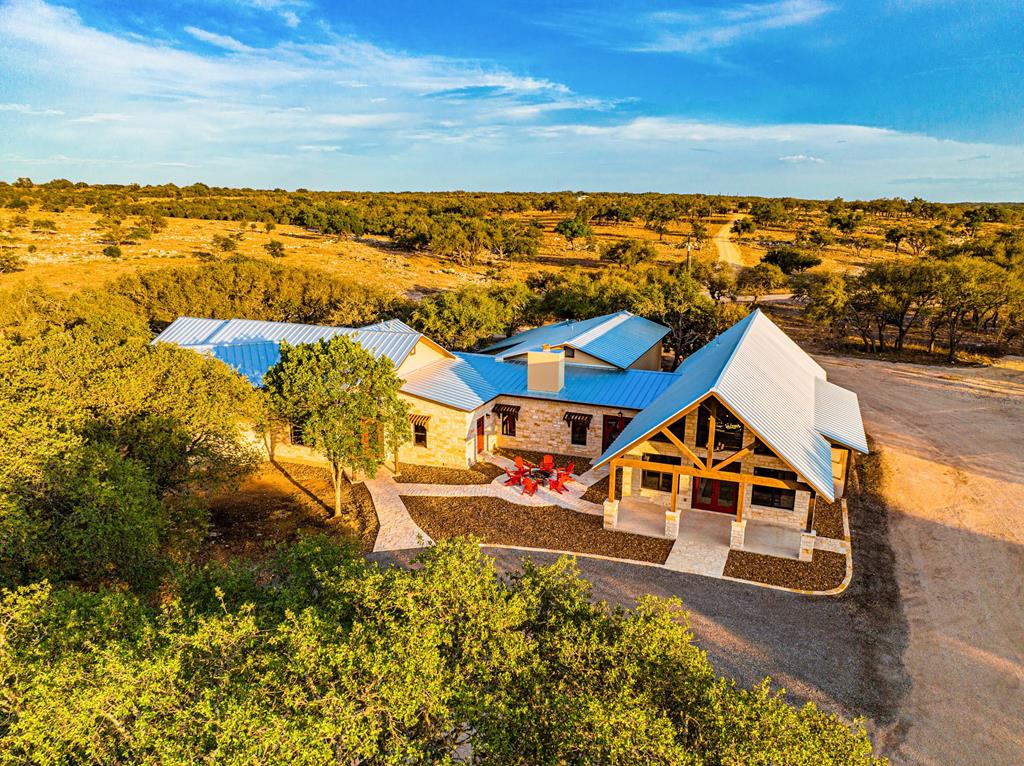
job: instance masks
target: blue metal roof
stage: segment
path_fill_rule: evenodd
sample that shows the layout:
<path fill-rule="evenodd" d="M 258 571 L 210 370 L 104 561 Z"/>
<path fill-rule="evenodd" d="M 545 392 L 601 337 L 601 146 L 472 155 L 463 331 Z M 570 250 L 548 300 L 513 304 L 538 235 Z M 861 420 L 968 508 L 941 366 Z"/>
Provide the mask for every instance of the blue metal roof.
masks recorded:
<path fill-rule="evenodd" d="M 622 370 L 566 365 L 562 390 L 556 393 L 528 390 L 526 363 L 502 362 L 487 354 L 457 353 L 455 360 L 443 360 L 415 371 L 407 378 L 402 390 L 407 393 L 469 411 L 500 395 L 523 397 L 636 410 L 643 409 L 676 380 L 672 373 L 641 370 Z"/>
<path fill-rule="evenodd" d="M 348 335 L 377 357 L 387 356 L 398 368 L 423 336 L 398 320 L 389 320 L 362 328 L 336 327 L 242 319 L 223 320 L 182 317 L 177 319 L 155 338 L 154 342 L 169 342 L 214 355 L 230 363 L 255 382 L 262 381 L 263 374 L 278 360 L 276 355 L 257 376 L 257 359 L 268 360 L 272 356 L 265 352 L 255 357 L 252 348 L 233 352 L 227 349 L 234 346 L 256 346 L 269 343 L 276 348 L 282 340 L 294 345 L 314 342 L 339 335 Z M 244 366 L 244 372 L 236 364 Z"/>
<path fill-rule="evenodd" d="M 266 372 L 280 360 L 280 347 L 278 343 L 267 341 L 214 346 L 208 350 L 211 355 L 227 364 L 244 376 L 255 386 L 261 386 Z"/>
<path fill-rule="evenodd" d="M 543 345 L 556 346 L 567 345 L 623 369 L 628 368 L 669 332 L 669 328 L 625 311 L 581 321 L 566 321 L 531 329 L 517 334 L 489 346 L 484 351 L 498 351 L 497 358 L 506 359 L 540 349 Z"/>
<path fill-rule="evenodd" d="M 595 466 L 629 450 L 674 416 L 711 394 L 753 429 L 757 436 L 828 500 L 834 499 L 830 435 L 818 429 L 822 424 L 849 435 L 861 418 L 856 402 L 825 388 L 826 402 L 819 408 L 817 398 L 826 374 L 820 366 L 758 309 L 684 361 L 675 374 L 677 380 L 645 410 L 636 416 L 596 462 Z"/>

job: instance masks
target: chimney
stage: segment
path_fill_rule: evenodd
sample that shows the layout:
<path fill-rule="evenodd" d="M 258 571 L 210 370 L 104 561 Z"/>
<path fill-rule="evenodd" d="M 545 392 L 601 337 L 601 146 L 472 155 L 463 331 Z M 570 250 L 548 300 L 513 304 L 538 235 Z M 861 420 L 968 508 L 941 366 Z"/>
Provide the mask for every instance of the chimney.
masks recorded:
<path fill-rule="evenodd" d="M 532 391 L 557 393 L 564 387 L 564 352 L 560 349 L 552 349 L 546 343 L 540 351 L 530 351 L 527 355 L 528 379 L 528 390 Z"/>

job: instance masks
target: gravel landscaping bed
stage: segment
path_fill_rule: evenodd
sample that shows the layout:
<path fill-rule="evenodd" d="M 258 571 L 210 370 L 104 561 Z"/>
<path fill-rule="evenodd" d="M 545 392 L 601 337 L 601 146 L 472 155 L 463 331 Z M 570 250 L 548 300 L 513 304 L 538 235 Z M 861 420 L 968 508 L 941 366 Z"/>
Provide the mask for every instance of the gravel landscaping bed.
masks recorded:
<path fill-rule="evenodd" d="M 839 587 L 846 575 L 846 555 L 828 551 L 816 550 L 810 563 L 736 550 L 729 552 L 724 572 L 725 576 L 756 582 L 809 591 L 824 591 Z"/>
<path fill-rule="evenodd" d="M 570 462 L 575 464 L 573 473 L 578 476 L 591 469 L 591 458 L 552 453 L 548 453 L 526 450 L 516 450 L 504 448 L 497 448 L 495 453 L 509 459 L 513 459 L 518 455 L 530 463 L 538 464 L 542 461 L 545 454 L 549 454 L 553 457 L 556 467 L 565 468 Z"/>
<path fill-rule="evenodd" d="M 583 514 L 555 506 L 525 507 L 494 497 L 469 498 L 402 496 L 403 501 L 416 524 L 435 540 L 470 535 L 474 535 L 486 543 L 577 552 L 661 564 L 666 560 L 674 541 L 603 529 L 601 516 Z"/>
<path fill-rule="evenodd" d="M 454 485 L 489 484 L 494 478 L 504 474 L 502 469 L 490 463 L 484 462 L 479 462 L 471 468 L 465 469 L 425 466 L 403 463 L 399 463 L 399 474 L 396 478 L 397 483 L 424 484 L 449 484 Z"/>
<path fill-rule="evenodd" d="M 586 501 L 601 504 L 608 498 L 609 478 L 606 476 L 591 485 L 580 498 Z M 622 471 L 618 471 L 616 478 L 616 497 L 621 499 L 622 493 Z"/>
<path fill-rule="evenodd" d="M 831 503 L 824 502 L 821 498 L 816 498 L 815 503 L 813 521 L 814 528 L 819 537 L 843 539 L 844 535 L 841 501 L 837 500 Z"/>

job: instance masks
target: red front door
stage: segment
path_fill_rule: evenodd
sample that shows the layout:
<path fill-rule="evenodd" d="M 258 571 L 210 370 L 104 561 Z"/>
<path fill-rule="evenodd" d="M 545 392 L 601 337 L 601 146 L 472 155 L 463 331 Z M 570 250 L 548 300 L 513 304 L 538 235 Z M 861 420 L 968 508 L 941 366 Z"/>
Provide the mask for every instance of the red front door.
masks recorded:
<path fill-rule="evenodd" d="M 704 479 L 695 477 L 693 481 L 692 508 L 732 514 L 736 512 L 739 488 L 740 484 L 733 482 Z"/>
<path fill-rule="evenodd" d="M 483 452 L 485 448 L 485 421 L 483 417 L 479 417 L 476 422 L 476 449 L 477 453 Z"/>
<path fill-rule="evenodd" d="M 603 419 L 602 444 L 602 452 L 606 451 L 610 445 L 632 419 L 623 416 L 605 415 Z"/>

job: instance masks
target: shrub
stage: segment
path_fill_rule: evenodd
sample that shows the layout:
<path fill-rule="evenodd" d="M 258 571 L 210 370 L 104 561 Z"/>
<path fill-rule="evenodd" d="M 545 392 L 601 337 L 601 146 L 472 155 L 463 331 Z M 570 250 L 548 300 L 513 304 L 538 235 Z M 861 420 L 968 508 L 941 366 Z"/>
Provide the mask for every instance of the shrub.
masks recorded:
<path fill-rule="evenodd" d="M 649 242 L 633 239 L 627 239 L 610 244 L 601 253 L 602 259 L 624 267 L 629 267 L 654 259 L 657 254 L 655 247 Z"/>
<path fill-rule="evenodd" d="M 45 219 L 41 218 L 32 220 L 32 227 L 33 231 L 42 232 L 56 232 L 57 228 L 56 222 L 52 219 Z"/>
<path fill-rule="evenodd" d="M 277 240 L 271 240 L 262 246 L 271 257 L 278 258 L 284 257 L 285 253 L 285 249 L 283 243 Z"/>
<path fill-rule="evenodd" d="M 104 247 L 102 251 L 103 255 L 113 259 L 121 258 L 122 252 L 121 248 L 117 245 L 109 245 Z"/>
<path fill-rule="evenodd" d="M 761 259 L 761 263 L 770 264 L 776 266 L 786 275 L 801 272 L 818 265 L 823 261 L 820 257 L 792 248 L 776 248 L 771 250 Z"/>
<path fill-rule="evenodd" d="M 21 258 L 14 248 L 10 247 L 0 247 L 0 273 L 13 273 L 22 270 L 23 266 Z"/>

